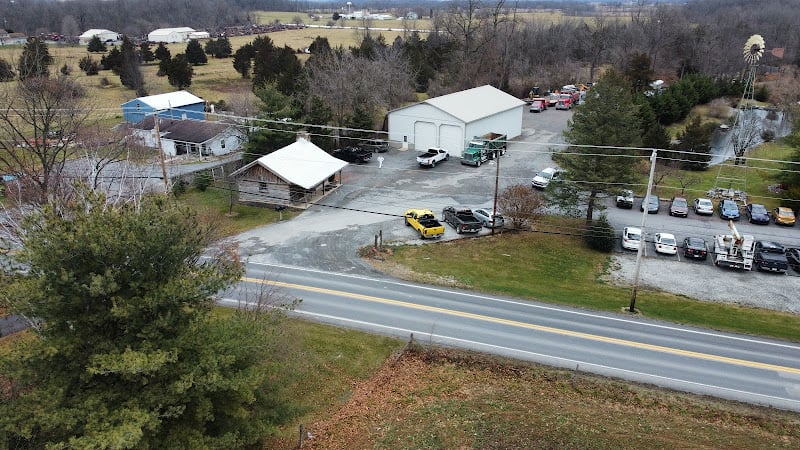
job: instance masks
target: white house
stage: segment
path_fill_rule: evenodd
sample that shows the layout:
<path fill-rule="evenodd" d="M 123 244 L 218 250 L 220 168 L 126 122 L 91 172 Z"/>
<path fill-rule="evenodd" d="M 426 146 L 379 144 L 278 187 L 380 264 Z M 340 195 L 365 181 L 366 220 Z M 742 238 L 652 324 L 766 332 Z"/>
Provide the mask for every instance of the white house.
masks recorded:
<path fill-rule="evenodd" d="M 178 27 L 176 28 L 165 28 L 154 30 L 148 34 L 148 41 L 152 42 L 175 43 L 185 42 L 188 41 L 191 34 L 197 31 L 188 27 Z"/>
<path fill-rule="evenodd" d="M 96 35 L 102 43 L 110 42 L 116 42 L 121 39 L 119 33 L 105 29 L 89 29 L 79 36 L 79 45 L 87 45 Z"/>
<path fill-rule="evenodd" d="M 188 34 L 188 39 L 194 39 L 198 40 L 203 39 L 209 39 L 210 37 L 210 33 L 206 31 L 196 31 Z"/>
<path fill-rule="evenodd" d="M 199 157 L 206 156 L 218 156 L 238 151 L 246 138 L 245 134 L 233 125 L 217 122 L 210 122 L 195 120 L 183 120 L 167 118 L 159 118 L 158 135 L 156 131 L 154 116 L 149 116 L 141 122 L 131 127 L 132 135 L 138 144 L 151 148 L 158 148 L 160 139 L 160 145 L 165 155 L 170 156 L 186 155 Z"/>
<path fill-rule="evenodd" d="M 509 140 L 521 135 L 525 102 L 489 85 L 485 85 L 471 89 L 429 99 L 425 101 L 390 111 L 388 115 L 388 124 L 389 140 L 402 143 L 403 147 L 424 150 L 430 147 L 441 147 L 446 149 L 455 157 L 460 157 L 470 139 L 491 132 L 505 134 Z"/>

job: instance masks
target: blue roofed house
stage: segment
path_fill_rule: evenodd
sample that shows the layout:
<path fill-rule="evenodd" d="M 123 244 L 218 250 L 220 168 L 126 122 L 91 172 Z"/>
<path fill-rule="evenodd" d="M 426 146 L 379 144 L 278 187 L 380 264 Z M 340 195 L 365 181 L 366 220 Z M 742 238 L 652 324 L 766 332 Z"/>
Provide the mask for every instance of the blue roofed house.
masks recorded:
<path fill-rule="evenodd" d="M 162 118 L 205 120 L 205 101 L 184 90 L 180 91 L 137 98 L 122 104 L 123 118 L 126 122 L 133 123 L 141 123 L 146 117 L 151 116 L 157 112 L 159 117 Z"/>

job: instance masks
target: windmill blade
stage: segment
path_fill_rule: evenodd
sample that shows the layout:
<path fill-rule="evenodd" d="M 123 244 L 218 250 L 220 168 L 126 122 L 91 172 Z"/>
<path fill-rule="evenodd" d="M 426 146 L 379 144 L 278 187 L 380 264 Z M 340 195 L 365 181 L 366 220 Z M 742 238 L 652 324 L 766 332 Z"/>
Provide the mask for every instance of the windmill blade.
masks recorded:
<path fill-rule="evenodd" d="M 765 41 L 761 35 L 755 34 L 750 37 L 746 42 L 744 46 L 743 53 L 745 61 L 750 64 L 754 64 L 760 59 L 764 52 L 765 46 Z"/>

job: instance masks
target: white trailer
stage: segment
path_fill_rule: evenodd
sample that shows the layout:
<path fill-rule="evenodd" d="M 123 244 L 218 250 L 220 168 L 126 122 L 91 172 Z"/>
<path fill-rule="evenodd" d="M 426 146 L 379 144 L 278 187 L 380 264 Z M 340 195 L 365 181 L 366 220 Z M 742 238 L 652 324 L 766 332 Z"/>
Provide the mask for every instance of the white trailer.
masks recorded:
<path fill-rule="evenodd" d="M 714 246 L 713 261 L 715 265 L 720 266 L 746 270 L 751 270 L 753 264 L 755 240 L 753 236 L 749 235 L 741 235 L 736 228 L 732 221 L 729 221 L 729 228 L 732 234 L 720 234 L 714 236 Z"/>

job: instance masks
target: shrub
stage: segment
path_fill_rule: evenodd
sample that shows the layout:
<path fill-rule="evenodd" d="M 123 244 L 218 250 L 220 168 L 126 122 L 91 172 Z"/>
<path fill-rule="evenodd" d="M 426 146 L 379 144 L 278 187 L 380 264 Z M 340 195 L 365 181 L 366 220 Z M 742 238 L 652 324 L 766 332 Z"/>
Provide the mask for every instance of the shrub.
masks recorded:
<path fill-rule="evenodd" d="M 588 247 L 594 250 L 606 253 L 610 252 L 614 249 L 615 243 L 615 233 L 613 228 L 608 221 L 606 215 L 601 215 L 598 219 L 593 221 L 591 225 L 587 229 L 584 235 L 584 239 Z"/>
<path fill-rule="evenodd" d="M 212 181 L 212 176 L 210 170 L 203 170 L 205 171 L 198 172 L 195 176 L 193 180 L 193 186 L 202 192 L 205 192 L 208 187 Z"/>
<path fill-rule="evenodd" d="M 771 142 L 775 140 L 775 132 L 772 130 L 768 129 L 764 129 L 761 133 L 761 137 L 764 142 Z"/>

